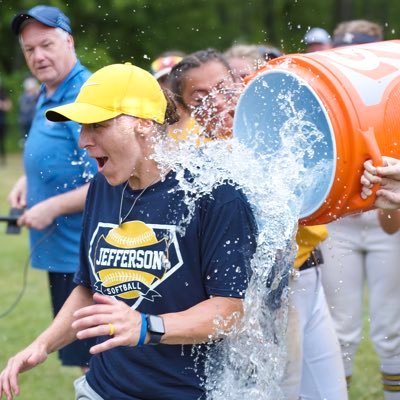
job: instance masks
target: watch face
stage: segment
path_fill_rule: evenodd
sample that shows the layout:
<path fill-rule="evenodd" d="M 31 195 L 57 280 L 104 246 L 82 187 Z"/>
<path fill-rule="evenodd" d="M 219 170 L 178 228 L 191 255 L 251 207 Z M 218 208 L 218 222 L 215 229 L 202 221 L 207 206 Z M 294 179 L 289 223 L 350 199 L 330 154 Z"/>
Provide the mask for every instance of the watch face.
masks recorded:
<path fill-rule="evenodd" d="M 148 315 L 148 330 L 151 332 L 163 334 L 165 333 L 165 330 L 163 321 L 162 317 L 153 315 Z"/>

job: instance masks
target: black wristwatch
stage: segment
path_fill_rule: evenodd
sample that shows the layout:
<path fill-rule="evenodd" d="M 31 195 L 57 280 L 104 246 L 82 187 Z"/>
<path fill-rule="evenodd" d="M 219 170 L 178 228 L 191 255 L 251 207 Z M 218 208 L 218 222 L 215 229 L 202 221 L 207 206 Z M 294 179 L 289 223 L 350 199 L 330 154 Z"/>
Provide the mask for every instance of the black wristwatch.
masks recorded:
<path fill-rule="evenodd" d="M 162 337 L 165 333 L 165 330 L 163 318 L 161 316 L 153 315 L 148 314 L 146 318 L 147 318 L 147 332 L 148 330 L 150 337 L 150 341 L 147 343 L 150 345 L 156 345 L 160 343 Z"/>

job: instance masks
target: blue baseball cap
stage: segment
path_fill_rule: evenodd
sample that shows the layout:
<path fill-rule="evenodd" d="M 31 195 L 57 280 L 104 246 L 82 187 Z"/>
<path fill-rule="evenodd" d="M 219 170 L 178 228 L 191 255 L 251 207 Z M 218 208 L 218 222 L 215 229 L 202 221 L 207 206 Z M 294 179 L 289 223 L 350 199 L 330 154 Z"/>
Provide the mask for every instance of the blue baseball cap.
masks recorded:
<path fill-rule="evenodd" d="M 16 15 L 13 19 L 11 24 L 11 28 L 14 34 L 19 35 L 22 24 L 28 19 L 32 18 L 43 24 L 47 26 L 56 28 L 58 27 L 71 34 L 72 31 L 69 18 L 62 12 L 58 8 L 50 6 L 43 5 L 39 5 L 32 8 L 26 12 L 22 12 Z"/>
<path fill-rule="evenodd" d="M 341 35 L 335 35 L 333 42 L 333 47 L 340 47 L 350 45 L 365 44 L 375 42 L 382 40 L 379 36 L 371 35 L 363 33 L 357 32 L 347 32 Z"/>

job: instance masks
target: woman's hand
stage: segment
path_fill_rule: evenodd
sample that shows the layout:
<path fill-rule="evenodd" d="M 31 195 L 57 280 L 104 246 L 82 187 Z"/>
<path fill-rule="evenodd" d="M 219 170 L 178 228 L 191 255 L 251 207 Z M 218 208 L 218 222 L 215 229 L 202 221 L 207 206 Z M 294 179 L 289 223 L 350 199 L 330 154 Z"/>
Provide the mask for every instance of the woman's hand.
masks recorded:
<path fill-rule="evenodd" d="M 20 391 L 18 380 L 18 376 L 19 374 L 28 370 L 43 362 L 47 359 L 48 354 L 44 345 L 38 341 L 36 341 L 10 359 L 5 369 L 0 373 L 0 399 L 4 395 L 8 400 L 12 400 L 13 397 L 19 395 Z"/>
<path fill-rule="evenodd" d="M 72 325 L 73 328 L 78 330 L 77 339 L 84 339 L 99 336 L 106 336 L 112 334 L 109 339 L 97 345 L 93 346 L 90 350 L 91 354 L 96 354 L 118 346 L 136 346 L 139 340 L 141 325 L 141 316 L 139 312 L 132 309 L 125 303 L 114 298 L 97 293 L 95 293 L 92 298 L 96 304 L 85 307 L 79 310 L 74 313 L 75 320 Z"/>

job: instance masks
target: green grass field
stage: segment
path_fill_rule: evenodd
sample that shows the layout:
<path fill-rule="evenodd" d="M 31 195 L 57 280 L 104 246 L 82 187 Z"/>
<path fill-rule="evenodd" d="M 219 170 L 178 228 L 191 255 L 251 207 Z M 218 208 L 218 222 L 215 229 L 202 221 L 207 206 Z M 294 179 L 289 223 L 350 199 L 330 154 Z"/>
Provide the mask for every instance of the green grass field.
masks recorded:
<path fill-rule="evenodd" d="M 0 319 L 0 370 L 5 365 L 8 358 L 27 344 L 45 327 L 51 322 L 51 315 L 47 282 L 47 277 L 45 273 L 29 268 L 27 288 L 21 301 L 11 313 L 5 317 Z M 60 400 L 69 400 L 73 398 L 73 392 L 72 381 L 80 375 L 80 369 L 61 367 L 56 355 L 52 354 L 45 363 L 33 370 L 20 375 L 21 391 L 20 399 L 35 400 L 53 399 Z M 22 287 L 24 268 L 28 255 L 27 231 L 24 229 L 20 235 L 6 235 L 4 223 L 0 228 L 0 253 L 1 257 L 0 270 L 0 314 L 4 313 L 7 308 L 14 302 Z M 380 384 L 379 363 L 370 343 L 367 339 L 368 335 L 368 319 L 366 314 L 364 321 L 364 339 L 357 355 L 355 368 L 350 396 L 350 400 L 384 400 Z M 21 163 L 19 155 L 8 156 L 7 166 L 0 166 L 0 214 L 8 214 L 8 207 L 6 197 L 14 182 L 21 173 Z"/>
<path fill-rule="evenodd" d="M 8 358 L 33 340 L 51 321 L 51 312 L 47 279 L 47 274 L 29 267 L 27 287 L 21 301 L 11 313 L 0 320 L 0 368 L 2 369 Z M 79 368 L 73 368 L 61 367 L 56 354 L 52 354 L 46 362 L 35 369 L 20 376 L 21 392 L 20 399 L 35 400 L 53 399 L 62 400 L 69 400 L 74 399 L 73 380 L 81 375 Z M 24 268 L 28 257 L 28 243 L 27 232 L 24 228 L 20 235 L 5 235 L 5 224 L 1 224 L 0 229 L 0 253 L 1 257 L 0 270 L 0 314 L 4 313 L 12 304 L 22 289 Z M 0 214 L 8 214 L 9 209 L 6 199 L 8 193 L 16 179 L 22 172 L 20 155 L 8 156 L 7 166 L 0 166 Z"/>

